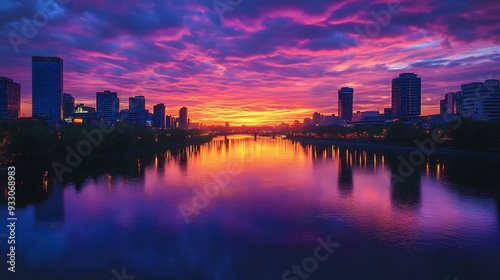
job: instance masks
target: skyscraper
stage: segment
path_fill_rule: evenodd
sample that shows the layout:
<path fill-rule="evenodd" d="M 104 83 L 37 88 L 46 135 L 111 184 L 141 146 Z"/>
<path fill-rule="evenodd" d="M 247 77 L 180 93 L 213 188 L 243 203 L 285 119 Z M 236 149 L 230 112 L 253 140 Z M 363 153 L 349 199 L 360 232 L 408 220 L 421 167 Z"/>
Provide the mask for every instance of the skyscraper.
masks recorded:
<path fill-rule="evenodd" d="M 174 124 L 175 122 L 175 118 L 169 115 L 168 114 L 165 118 L 165 126 L 168 130 L 169 129 L 175 128 Z"/>
<path fill-rule="evenodd" d="M 483 82 L 477 82 L 461 85 L 462 90 L 460 98 L 461 100 L 461 114 L 466 117 L 476 120 L 494 121 L 498 121 L 500 117 L 500 81 L 497 79 L 490 79 Z"/>
<path fill-rule="evenodd" d="M 456 112 L 456 103 L 455 94 L 454 92 L 450 92 L 445 95 L 446 105 L 446 113 L 449 114 L 455 114 Z"/>
<path fill-rule="evenodd" d="M 4 77 L 0 77 L 0 120 L 13 120 L 19 118 L 20 106 L 20 84 L 15 82 L 11 79 Z"/>
<path fill-rule="evenodd" d="M 52 122 L 56 122 L 62 119 L 63 111 L 63 60 L 56 57 L 50 57 L 32 56 L 32 114 L 34 118 L 41 118 Z"/>
<path fill-rule="evenodd" d="M 143 96 L 137 96 L 133 97 L 130 97 L 129 100 L 129 110 L 132 111 L 145 111 L 145 97 Z"/>
<path fill-rule="evenodd" d="M 456 109 L 456 114 L 461 115 L 462 115 L 462 93 L 460 90 L 458 93 L 457 91 L 455 95 Z"/>
<path fill-rule="evenodd" d="M 182 129 L 189 129 L 188 116 L 187 108 L 185 107 L 181 107 L 179 111 L 179 128 Z"/>
<path fill-rule="evenodd" d="M 70 117 L 74 115 L 75 111 L 75 98 L 73 98 L 71 94 L 64 93 L 63 96 L 63 118 Z"/>
<path fill-rule="evenodd" d="M 447 103 L 446 96 L 445 99 L 441 100 L 440 101 L 440 114 L 446 114 L 448 110 L 447 109 L 447 105 L 448 107 Z"/>
<path fill-rule="evenodd" d="M 104 91 L 102 92 L 96 92 L 96 97 L 97 117 L 101 120 L 107 123 L 111 124 L 115 124 L 119 116 L 119 99 L 116 92 Z"/>
<path fill-rule="evenodd" d="M 342 88 L 338 90 L 338 114 L 341 118 L 342 120 L 347 121 L 351 121 L 352 119 L 353 107 L 353 92 L 354 92 L 353 88 L 346 87 L 342 87 Z"/>
<path fill-rule="evenodd" d="M 421 78 L 413 73 L 401 73 L 399 77 L 392 80 L 392 115 L 395 117 L 418 117 L 421 113 Z"/>
<path fill-rule="evenodd" d="M 154 106 L 153 107 L 153 126 L 156 127 L 165 128 L 165 105 L 162 103 L 161 103 Z"/>
<path fill-rule="evenodd" d="M 129 97 L 129 111 L 126 120 L 130 122 L 139 124 L 144 125 L 146 124 L 147 117 L 147 113 L 145 109 L 145 97 L 143 96 L 137 96 L 133 97 Z"/>

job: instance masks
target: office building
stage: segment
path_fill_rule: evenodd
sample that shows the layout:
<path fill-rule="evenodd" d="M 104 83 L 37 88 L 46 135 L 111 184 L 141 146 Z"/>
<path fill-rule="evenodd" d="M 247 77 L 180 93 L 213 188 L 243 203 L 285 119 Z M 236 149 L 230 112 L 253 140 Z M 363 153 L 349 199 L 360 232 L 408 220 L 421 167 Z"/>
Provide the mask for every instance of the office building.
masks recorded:
<path fill-rule="evenodd" d="M 384 108 L 384 111 L 383 116 L 384 120 L 391 120 L 392 118 L 392 108 Z"/>
<path fill-rule="evenodd" d="M 461 114 L 462 116 L 476 120 L 493 121 L 498 121 L 500 118 L 500 81 L 497 79 L 490 79 L 483 82 L 476 82 L 462 85 L 461 98 Z"/>
<path fill-rule="evenodd" d="M 169 115 L 168 115 L 166 116 L 165 117 L 165 128 L 170 129 L 175 128 L 174 122 L 175 124 L 175 118 Z"/>
<path fill-rule="evenodd" d="M 161 103 L 154 106 L 153 107 L 153 124 L 152 124 L 154 127 L 165 128 L 165 119 L 166 121 L 165 114 L 165 105 L 162 103 Z"/>
<path fill-rule="evenodd" d="M 447 102 L 446 98 L 442 100 L 440 100 L 440 114 L 446 114 L 447 112 Z"/>
<path fill-rule="evenodd" d="M 456 92 L 455 96 L 456 110 L 456 114 L 461 115 L 462 115 L 462 92 L 460 91 L 458 92 Z"/>
<path fill-rule="evenodd" d="M 353 88 L 346 87 L 342 87 L 342 88 L 338 90 L 338 114 L 341 119 L 345 121 L 350 121 L 352 120 L 353 108 L 353 92 L 354 92 Z"/>
<path fill-rule="evenodd" d="M 421 78 L 413 73 L 401 73 L 399 77 L 392 80 L 392 116 L 398 118 L 418 117 L 421 113 Z"/>
<path fill-rule="evenodd" d="M 145 109 L 145 97 L 143 96 L 136 96 L 134 97 L 130 97 L 129 100 L 129 109 L 128 114 L 125 119 L 128 122 L 142 125 L 146 125 L 147 117 L 148 117 L 147 113 Z"/>
<path fill-rule="evenodd" d="M 50 57 L 32 56 L 32 117 L 43 119 L 54 123 L 62 119 L 63 113 L 63 60 L 56 57 Z"/>
<path fill-rule="evenodd" d="M 189 129 L 189 125 L 188 116 L 187 108 L 186 107 L 182 107 L 179 111 L 179 128 L 182 129 Z"/>
<path fill-rule="evenodd" d="M 445 94 L 446 108 L 446 113 L 449 114 L 455 114 L 456 112 L 456 103 L 455 94 L 457 93 L 452 92 Z"/>
<path fill-rule="evenodd" d="M 97 115 L 96 110 L 94 107 L 86 106 L 83 104 L 77 104 L 75 107 L 73 122 L 79 124 L 77 123 L 90 124 L 96 124 L 97 122 Z"/>
<path fill-rule="evenodd" d="M 379 113 L 378 111 L 368 111 L 360 112 L 362 111 L 357 111 L 357 112 L 353 114 L 352 121 L 351 123 L 357 125 L 384 125 L 385 123 L 384 115 Z"/>
<path fill-rule="evenodd" d="M 75 98 L 70 94 L 64 93 L 63 96 L 63 118 L 68 118 L 73 116 L 74 115 L 75 107 Z"/>
<path fill-rule="evenodd" d="M 106 123 L 115 124 L 119 117 L 119 99 L 116 92 L 104 91 L 102 92 L 96 92 L 96 96 L 97 118 Z"/>
<path fill-rule="evenodd" d="M 13 120 L 19 118 L 20 108 L 20 84 L 15 82 L 11 79 L 4 77 L 0 77 L 0 120 L 7 121 Z"/>

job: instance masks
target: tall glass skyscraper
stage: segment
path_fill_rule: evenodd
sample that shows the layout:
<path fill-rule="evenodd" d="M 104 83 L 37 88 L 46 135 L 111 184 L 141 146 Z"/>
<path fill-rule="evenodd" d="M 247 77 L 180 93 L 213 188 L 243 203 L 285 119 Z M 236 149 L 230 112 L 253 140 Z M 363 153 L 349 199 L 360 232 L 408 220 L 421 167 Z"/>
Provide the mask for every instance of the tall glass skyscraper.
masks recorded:
<path fill-rule="evenodd" d="M 116 92 L 105 91 L 103 92 L 97 92 L 96 97 L 97 117 L 107 123 L 115 124 L 119 116 L 119 99 Z"/>
<path fill-rule="evenodd" d="M 187 108 L 185 107 L 181 107 L 179 111 L 179 128 L 182 129 L 189 129 L 188 116 Z"/>
<path fill-rule="evenodd" d="M 129 109 L 128 114 L 125 119 L 127 121 L 131 123 L 137 123 L 135 124 L 145 125 L 146 123 L 147 117 L 147 113 L 145 107 L 145 97 L 143 96 L 136 96 L 134 97 L 130 97 L 129 100 Z"/>
<path fill-rule="evenodd" d="M 338 113 L 342 120 L 349 121 L 353 120 L 352 119 L 353 107 L 353 92 L 354 92 L 353 88 L 346 87 L 342 87 L 338 92 Z"/>
<path fill-rule="evenodd" d="M 153 126 L 156 127 L 165 128 L 165 105 L 162 103 L 158 104 L 153 106 Z"/>
<path fill-rule="evenodd" d="M 401 73 L 399 77 L 392 80 L 392 113 L 393 117 L 416 117 L 420 116 L 421 112 L 421 78 L 416 75 L 418 74 L 410 73 Z"/>
<path fill-rule="evenodd" d="M 15 82 L 11 79 L 4 77 L 0 77 L 0 120 L 13 120 L 18 118 L 20 111 L 20 84 Z"/>
<path fill-rule="evenodd" d="M 56 57 L 50 57 L 32 56 L 32 114 L 34 118 L 39 118 L 47 120 L 51 122 L 56 122 L 62 119 L 63 113 L 63 60 Z"/>

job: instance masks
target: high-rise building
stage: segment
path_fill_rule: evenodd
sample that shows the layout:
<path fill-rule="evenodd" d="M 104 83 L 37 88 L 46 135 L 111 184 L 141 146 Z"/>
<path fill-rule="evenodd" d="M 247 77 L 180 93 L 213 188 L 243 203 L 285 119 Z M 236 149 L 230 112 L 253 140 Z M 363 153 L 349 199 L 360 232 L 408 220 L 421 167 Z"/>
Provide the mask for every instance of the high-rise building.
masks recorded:
<path fill-rule="evenodd" d="M 460 91 L 458 92 L 456 92 L 455 96 L 456 110 L 456 114 L 461 115 L 462 115 L 462 92 Z"/>
<path fill-rule="evenodd" d="M 456 99 L 457 93 L 453 92 L 452 92 L 445 94 L 445 98 L 442 100 L 440 100 L 440 114 L 456 114 L 457 112 L 457 104 Z"/>
<path fill-rule="evenodd" d="M 19 118 L 20 108 L 20 84 L 15 82 L 11 79 L 4 77 L 0 77 L 0 120 L 13 120 Z"/>
<path fill-rule="evenodd" d="M 447 112 L 447 104 L 448 106 L 447 101 L 445 96 L 445 99 L 441 100 L 440 101 L 440 114 L 446 114 Z"/>
<path fill-rule="evenodd" d="M 64 93 L 63 96 L 63 116 L 64 118 L 71 117 L 74 115 L 75 111 L 75 98 L 70 94 Z"/>
<path fill-rule="evenodd" d="M 461 115 L 475 120 L 496 121 L 500 119 L 500 81 L 497 79 L 490 79 L 483 82 L 476 82 L 462 85 L 461 100 Z"/>
<path fill-rule="evenodd" d="M 421 78 L 416 75 L 418 74 L 410 73 L 401 73 L 399 77 L 392 80 L 392 113 L 393 117 L 418 117 L 421 113 Z"/>
<path fill-rule="evenodd" d="M 456 105 L 455 94 L 454 92 L 450 92 L 445 95 L 446 105 L 446 113 L 449 114 L 455 114 L 456 112 Z"/>
<path fill-rule="evenodd" d="M 148 118 L 145 108 L 145 97 L 143 96 L 136 96 L 134 97 L 130 97 L 129 100 L 129 108 L 128 115 L 126 118 L 126 120 L 132 123 L 136 123 L 138 124 L 145 125 L 146 124 L 147 116 Z"/>
<path fill-rule="evenodd" d="M 162 103 L 158 104 L 153 106 L 153 126 L 156 127 L 165 128 L 165 105 Z"/>
<path fill-rule="evenodd" d="M 187 110 L 189 110 L 185 107 L 181 107 L 179 111 L 179 128 L 182 129 L 189 129 L 188 114 Z"/>
<path fill-rule="evenodd" d="M 119 99 L 116 92 L 104 91 L 102 92 L 96 92 L 96 97 L 97 117 L 106 123 L 115 124 L 119 116 Z"/>
<path fill-rule="evenodd" d="M 165 126 L 168 130 L 169 129 L 175 128 L 174 124 L 175 120 L 175 118 L 169 115 L 168 114 L 165 118 Z"/>
<path fill-rule="evenodd" d="M 353 108 L 353 92 L 354 92 L 353 88 L 346 87 L 342 87 L 342 88 L 338 90 L 338 114 L 341 119 L 345 121 L 350 121 L 352 120 Z"/>
<path fill-rule="evenodd" d="M 391 120 L 392 118 L 392 109 L 390 108 L 384 108 L 383 118 L 386 120 Z"/>
<path fill-rule="evenodd" d="M 44 119 L 50 122 L 56 122 L 62 119 L 63 113 L 63 60 L 56 57 L 50 57 L 32 56 L 32 116 L 35 118 L 39 118 Z"/>
<path fill-rule="evenodd" d="M 129 110 L 132 111 L 145 111 L 145 97 L 143 96 L 137 96 L 133 97 L 130 97 L 129 100 Z"/>

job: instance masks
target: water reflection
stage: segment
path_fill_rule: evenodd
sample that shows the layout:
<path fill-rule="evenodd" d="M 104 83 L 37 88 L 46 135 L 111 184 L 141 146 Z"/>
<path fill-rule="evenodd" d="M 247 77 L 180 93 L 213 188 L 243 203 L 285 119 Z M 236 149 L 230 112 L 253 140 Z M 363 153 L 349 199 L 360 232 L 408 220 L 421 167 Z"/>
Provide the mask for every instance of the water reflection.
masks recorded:
<path fill-rule="evenodd" d="M 159 152 L 131 153 L 120 156 L 87 161 L 64 177 L 64 182 L 60 183 L 43 167 L 19 170 L 19 200 L 24 202 L 20 211 L 23 232 L 21 238 L 31 241 L 30 246 L 21 247 L 27 279 L 64 279 L 65 272 L 76 273 L 76 279 L 109 279 L 110 264 L 116 268 L 125 266 L 143 279 L 279 279 L 285 268 L 309 255 L 316 238 L 331 234 L 345 249 L 327 265 L 317 272 L 317 279 L 369 279 L 374 271 L 387 275 L 386 279 L 405 279 L 404 274 L 416 267 L 415 279 L 423 279 L 449 272 L 427 265 L 429 259 L 438 258 L 443 267 L 468 267 L 468 262 L 476 260 L 479 267 L 462 273 L 466 276 L 477 275 L 477 270 L 486 275 L 499 272 L 488 263 L 499 258 L 499 217 L 498 164 L 479 160 L 460 161 L 453 158 L 430 158 L 402 181 L 394 180 L 400 175 L 398 154 L 342 148 L 331 145 L 311 145 L 268 137 L 234 136 L 227 139 L 220 138 L 202 145 L 179 147 Z M 219 177 L 229 181 L 228 186 L 211 198 L 192 224 L 187 225 L 179 212 L 179 204 L 192 200 L 195 192 L 214 180 L 212 175 L 226 173 L 228 162 L 237 163 L 243 172 Z M 59 277 L 46 277 L 47 267 L 61 267 Z M 5 201 L 7 195 L 5 182 L 1 182 Z M 80 256 L 77 265 L 71 261 L 76 254 Z M 47 244 L 46 248 L 35 244 Z M 53 258 L 45 258 L 49 252 Z M 403 269 L 394 271 L 395 266 Z"/>
<path fill-rule="evenodd" d="M 394 207 L 417 210 L 421 202 L 421 186 L 423 177 L 437 182 L 446 181 L 443 185 L 456 192 L 468 195 L 485 195 L 497 198 L 499 192 L 492 188 L 498 180 L 497 165 L 479 160 L 473 161 L 459 161 L 452 158 L 427 159 L 421 166 L 416 166 L 414 171 L 402 181 L 398 180 L 401 176 L 399 155 L 385 154 L 369 151 L 341 148 L 330 145 L 310 145 L 280 139 L 261 138 L 256 142 L 251 142 L 254 153 L 263 155 L 266 149 L 282 155 L 292 154 L 295 165 L 306 165 L 308 157 L 314 165 L 333 163 L 337 169 L 328 171 L 336 174 L 339 193 L 345 196 L 351 196 L 355 187 L 356 176 L 361 175 L 365 176 L 369 175 L 378 176 L 386 171 L 389 172 L 390 201 Z M 25 203 L 45 201 L 49 195 L 49 186 L 73 186 L 78 190 L 82 189 L 88 180 L 97 182 L 104 174 L 107 178 L 107 188 L 111 191 L 113 183 L 118 178 L 126 178 L 133 181 L 138 186 L 145 185 L 148 167 L 153 166 L 157 174 L 165 178 L 166 166 L 176 165 L 180 172 L 178 176 L 185 176 L 189 170 L 189 164 L 199 157 L 214 162 L 214 156 L 221 161 L 228 160 L 229 154 L 236 153 L 249 153 L 249 137 L 239 137 L 241 138 L 217 139 L 203 145 L 195 145 L 170 149 L 160 153 L 152 153 L 129 154 L 115 157 L 84 161 L 81 166 L 70 173 L 65 174 L 63 183 L 59 185 L 44 167 L 31 166 L 23 172 L 18 172 L 19 191 L 20 201 Z M 7 196 L 5 182 L 2 182 L 4 202 Z M 266 159 L 259 161 L 266 166 Z M 297 157 L 301 152 L 305 157 Z"/>
<path fill-rule="evenodd" d="M 391 174 L 391 182 L 390 186 L 391 190 L 391 202 L 394 207 L 407 210 L 419 210 L 421 199 L 421 179 L 422 167 L 418 166 L 414 166 L 415 170 L 408 175 L 410 176 L 403 176 L 400 171 L 401 169 L 401 159 L 394 157 L 388 157 L 388 163 Z M 405 161 L 409 160 L 405 157 Z"/>
<path fill-rule="evenodd" d="M 349 150 L 345 149 L 338 149 L 338 186 L 340 193 L 344 195 L 348 195 L 352 194 L 353 188 L 353 173 L 351 165 Z"/>

